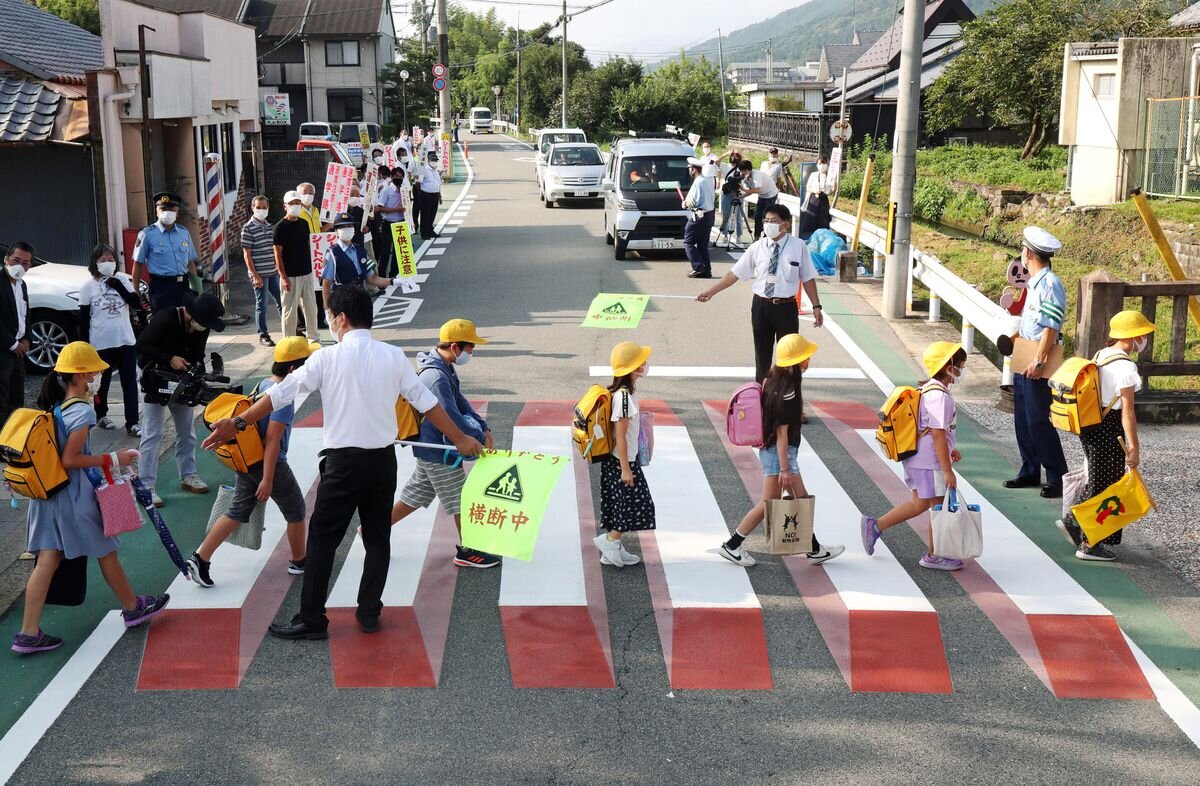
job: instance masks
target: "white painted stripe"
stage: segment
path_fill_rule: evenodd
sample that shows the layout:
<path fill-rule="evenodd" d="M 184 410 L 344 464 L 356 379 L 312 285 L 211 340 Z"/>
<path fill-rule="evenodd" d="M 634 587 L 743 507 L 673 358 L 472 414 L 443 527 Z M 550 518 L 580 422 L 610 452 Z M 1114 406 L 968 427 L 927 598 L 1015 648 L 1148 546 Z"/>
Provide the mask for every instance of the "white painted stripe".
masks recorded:
<path fill-rule="evenodd" d="M 425 255 L 426 257 L 433 256 L 440 256 L 444 254 L 447 250 L 444 246 L 440 247 L 431 248 L 427 251 Z"/>
<path fill-rule="evenodd" d="M 1123 633 L 1132 653 L 1137 661 L 1163 710 L 1177 725 L 1196 747 L 1200 747 L 1200 711 L 1174 683 L 1163 673 L 1128 635 Z"/>
<path fill-rule="evenodd" d="M 878 540 L 874 556 L 868 556 L 861 550 L 859 528 L 861 513 L 832 473 L 821 460 L 806 439 L 802 439 L 797 459 L 806 490 L 815 497 L 815 535 L 822 544 L 836 543 L 845 545 L 847 549 L 840 557 L 824 564 L 826 572 L 848 609 L 858 610 L 921 612 L 935 612 L 932 606 L 884 542 Z"/>
<path fill-rule="evenodd" d="M 1011 599 L 1024 614 L 1110 615 L 1109 611 L 1086 591 L 991 503 L 974 489 L 968 480 L 960 474 L 958 478 L 960 492 L 967 503 L 980 505 L 984 530 L 984 554 L 976 561 Z M 872 430 L 858 429 L 857 433 L 898 477 L 904 479 L 904 466 L 884 458 Z"/>
<path fill-rule="evenodd" d="M 454 234 L 459 231 L 460 227 L 456 226 L 444 226 L 438 229 L 438 233 L 442 235 L 450 234 Z"/>
<path fill-rule="evenodd" d="M 650 365 L 648 376 L 687 378 L 721 378 L 753 380 L 755 375 L 755 367 L 703 366 L 672 366 Z M 803 373 L 806 379 L 851 380 L 864 378 L 864 374 L 858 368 L 814 368 L 810 368 Z M 612 377 L 612 372 L 610 366 L 589 366 L 589 375 L 593 377 Z"/>
<path fill-rule="evenodd" d="M 514 143 L 523 147 L 530 150 L 535 150 L 534 146 L 530 144 L 515 138 L 509 135 L 505 134 L 499 134 L 504 138 L 509 140 Z"/>
<path fill-rule="evenodd" d="M 562 474 L 551 495 L 531 562 L 507 558 L 503 562 L 499 606 L 587 606 L 581 548 L 578 505 L 573 470 L 569 467 Z M 539 453 L 566 455 L 573 449 L 570 429 L 566 427 L 542 426 L 517 426 L 513 432 L 513 450 L 524 450 Z M 593 558 L 600 559 L 597 551 Z"/>
<path fill-rule="evenodd" d="M 744 569 L 732 565 L 718 554 L 719 547 L 730 535 L 686 428 L 678 426 L 655 427 L 655 451 L 653 461 L 644 471 L 655 503 L 657 522 L 656 538 L 673 607 L 722 607 L 761 608 Z"/>
<path fill-rule="evenodd" d="M 447 245 L 451 242 L 453 238 L 445 237 L 440 237 L 431 241 L 435 245 Z"/>
<path fill-rule="evenodd" d="M 429 507 L 418 510 L 391 528 L 391 553 L 387 581 L 382 597 L 385 606 L 412 606 L 425 561 L 439 504 L 436 500 Z M 353 542 L 330 594 L 327 606 L 341 608 L 357 608 L 357 598 L 364 565 L 365 549 L 360 534 L 355 530 Z M 397 484 L 396 499 L 416 467 L 416 461 L 410 449 L 397 446 Z M 447 553 L 446 558 L 451 559 L 452 555 Z"/>
<path fill-rule="evenodd" d="M 885 395 L 889 395 L 894 387 L 893 383 L 884 373 L 826 312 L 822 325 L 828 330 L 866 374 L 866 375 Z"/>
<path fill-rule="evenodd" d="M 104 617 L 95 629 L 49 683 L 0 741 L 0 784 L 7 783 L 29 754 L 68 705 L 122 636 L 126 629 L 119 611 L 113 610 Z"/>
<path fill-rule="evenodd" d="M 423 260 L 417 264 L 417 269 L 431 269 L 436 268 L 439 260 L 436 258 L 429 259 Z"/>
<path fill-rule="evenodd" d="M 268 501 L 265 514 L 265 528 L 260 549 L 252 550 L 225 543 L 221 544 L 213 554 L 214 587 L 206 589 L 177 573 L 167 591 L 171 596 L 171 609 L 241 608 L 280 539 L 285 536 L 286 526 L 282 513 L 273 501 Z M 318 476 L 319 452 L 322 448 L 322 430 L 317 428 L 293 428 L 289 445 L 288 462 L 303 492 L 307 493 Z M 183 548 L 185 556 L 190 555 L 190 549 Z M 233 479 L 227 480 L 231 486 Z"/>
<path fill-rule="evenodd" d="M 460 225 L 463 223 L 463 219 L 455 217 L 450 219 L 447 223 L 450 225 Z"/>

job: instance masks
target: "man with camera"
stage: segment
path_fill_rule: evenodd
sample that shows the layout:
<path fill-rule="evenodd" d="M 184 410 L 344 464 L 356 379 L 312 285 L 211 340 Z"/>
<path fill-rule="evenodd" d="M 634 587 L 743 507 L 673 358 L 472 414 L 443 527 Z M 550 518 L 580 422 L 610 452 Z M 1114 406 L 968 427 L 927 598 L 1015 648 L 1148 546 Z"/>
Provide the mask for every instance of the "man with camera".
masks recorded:
<path fill-rule="evenodd" d="M 181 306 L 156 313 L 138 339 L 136 344 L 145 400 L 143 412 L 143 431 L 139 447 L 141 454 L 139 472 L 145 485 L 150 489 L 156 506 L 165 504 L 156 491 L 159 451 L 168 411 L 174 421 L 176 432 L 176 457 L 182 490 L 207 494 L 208 486 L 197 474 L 194 420 L 194 402 L 173 400 L 172 392 L 181 383 L 180 375 L 192 371 L 202 371 L 209 330 L 224 331 L 224 307 L 215 295 L 203 294 L 187 301 Z M 172 386 L 168 379 L 179 382 Z"/>

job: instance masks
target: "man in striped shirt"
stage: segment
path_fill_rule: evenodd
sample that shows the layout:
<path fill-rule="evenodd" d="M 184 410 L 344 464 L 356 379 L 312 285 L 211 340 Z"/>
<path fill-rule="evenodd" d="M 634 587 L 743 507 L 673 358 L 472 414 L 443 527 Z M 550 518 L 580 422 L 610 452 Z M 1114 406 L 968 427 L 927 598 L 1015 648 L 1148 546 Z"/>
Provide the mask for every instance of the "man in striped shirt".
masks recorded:
<path fill-rule="evenodd" d="M 278 313 L 281 309 L 280 280 L 275 263 L 273 245 L 273 229 L 268 221 L 269 201 L 266 196 L 258 195 L 251 200 L 252 216 L 242 228 L 241 241 L 244 259 L 254 288 L 256 321 L 261 345 L 274 347 L 275 343 L 270 335 L 266 319 L 268 294 L 274 301 Z"/>

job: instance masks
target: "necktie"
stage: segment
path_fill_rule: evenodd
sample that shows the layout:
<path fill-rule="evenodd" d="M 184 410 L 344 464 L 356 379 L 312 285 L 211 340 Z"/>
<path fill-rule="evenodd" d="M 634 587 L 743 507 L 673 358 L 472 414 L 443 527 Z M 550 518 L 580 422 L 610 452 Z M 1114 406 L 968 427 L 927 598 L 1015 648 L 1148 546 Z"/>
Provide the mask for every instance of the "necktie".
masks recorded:
<path fill-rule="evenodd" d="M 774 277 L 777 273 L 781 248 L 781 244 L 775 242 L 770 261 L 768 271 L 768 277 Z M 775 288 L 775 284 L 773 280 L 769 279 L 766 284 L 764 297 L 769 298 L 774 297 Z"/>

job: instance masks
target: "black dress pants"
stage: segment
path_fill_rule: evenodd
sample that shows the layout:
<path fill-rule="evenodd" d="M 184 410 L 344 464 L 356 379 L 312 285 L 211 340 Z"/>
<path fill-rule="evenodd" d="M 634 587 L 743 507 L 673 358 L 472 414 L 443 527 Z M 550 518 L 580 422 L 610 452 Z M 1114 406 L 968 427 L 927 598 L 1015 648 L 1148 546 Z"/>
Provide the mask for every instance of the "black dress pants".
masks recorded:
<path fill-rule="evenodd" d="M 756 380 L 760 383 L 765 379 L 772 365 L 775 344 L 783 336 L 799 332 L 798 307 L 794 297 L 768 299 L 755 294 L 752 303 L 751 320 L 755 354 Z"/>
<path fill-rule="evenodd" d="M 320 464 L 320 479 L 315 506 L 309 521 L 305 570 L 301 596 L 300 620 L 316 629 L 327 629 L 326 603 L 335 555 L 354 514 L 358 513 L 366 555 L 357 601 L 359 619 L 378 617 L 382 609 L 381 597 L 386 581 L 390 555 L 391 511 L 395 494 L 397 464 L 394 447 L 370 450 L 349 448 L 326 451 Z"/>
<path fill-rule="evenodd" d="M 435 224 L 439 206 L 440 192 L 421 192 L 421 198 L 423 203 L 421 216 L 419 224 L 421 238 L 432 238 L 435 233 Z"/>
<path fill-rule="evenodd" d="M 0 350 L 0 427 L 13 411 L 24 406 L 25 384 L 26 379 L 24 359 L 19 357 L 14 353 L 6 348 Z"/>

